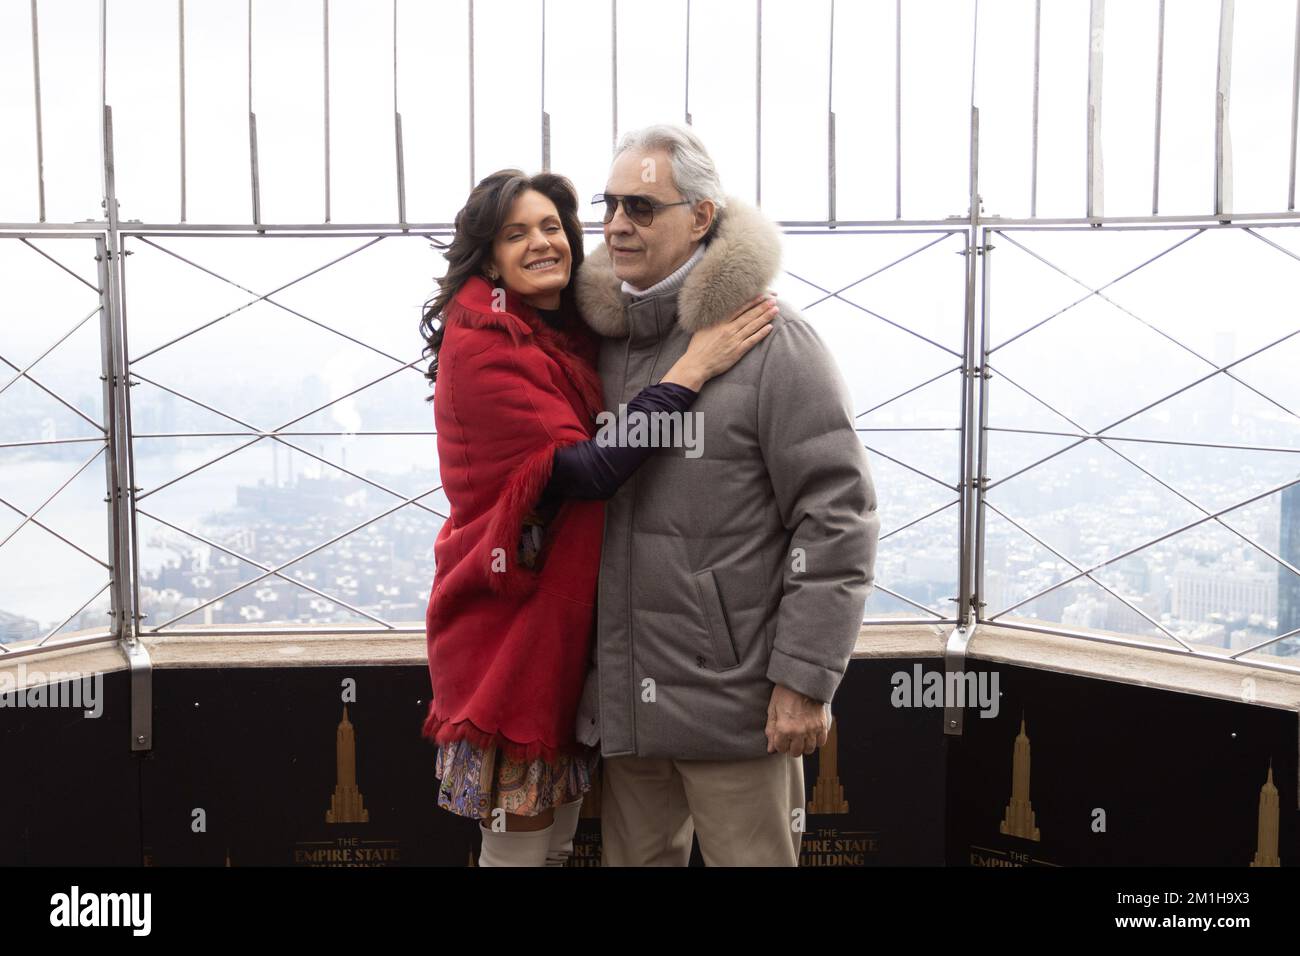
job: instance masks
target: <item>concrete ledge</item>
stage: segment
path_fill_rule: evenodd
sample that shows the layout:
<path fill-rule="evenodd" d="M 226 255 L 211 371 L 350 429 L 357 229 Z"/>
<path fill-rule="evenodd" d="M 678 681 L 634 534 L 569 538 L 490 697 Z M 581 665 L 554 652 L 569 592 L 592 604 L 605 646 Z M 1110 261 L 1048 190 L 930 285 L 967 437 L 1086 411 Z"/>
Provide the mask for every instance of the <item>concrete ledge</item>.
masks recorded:
<path fill-rule="evenodd" d="M 1250 658 L 1238 663 L 1202 656 L 1024 630 L 991 624 L 979 626 L 967 649 L 968 660 L 1020 666 L 1228 700 L 1246 701 L 1246 678 L 1253 679 L 1254 704 L 1300 711 L 1300 659 L 1295 673 L 1251 665 Z M 142 639 L 156 669 L 220 667 L 266 667 L 350 665 L 427 666 L 425 636 L 421 633 L 369 635 L 319 633 L 252 635 L 195 631 L 147 636 Z M 125 659 L 114 644 L 104 644 L 57 650 L 0 662 L 0 674 L 8 674 L 11 687 L 24 675 L 24 684 L 45 683 L 49 672 L 109 673 L 126 669 Z M 951 625 L 903 624 L 863 627 L 854 652 L 854 659 L 892 659 L 941 658 Z M 1130 641 L 1125 635 L 1099 633 L 1098 637 Z M 1253 659 L 1275 664 L 1278 659 L 1261 655 Z M 1048 627 L 1047 622 L 1026 622 Z"/>

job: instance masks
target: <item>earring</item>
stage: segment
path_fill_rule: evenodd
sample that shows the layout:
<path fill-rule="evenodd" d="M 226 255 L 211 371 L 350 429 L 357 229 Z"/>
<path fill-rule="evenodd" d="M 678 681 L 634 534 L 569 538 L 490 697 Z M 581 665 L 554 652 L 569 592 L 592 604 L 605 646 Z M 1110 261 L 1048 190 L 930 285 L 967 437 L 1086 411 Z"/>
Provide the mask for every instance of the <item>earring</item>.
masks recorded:
<path fill-rule="evenodd" d="M 495 268 L 488 268 L 487 273 L 489 279 L 495 282 L 499 277 L 497 272 Z"/>

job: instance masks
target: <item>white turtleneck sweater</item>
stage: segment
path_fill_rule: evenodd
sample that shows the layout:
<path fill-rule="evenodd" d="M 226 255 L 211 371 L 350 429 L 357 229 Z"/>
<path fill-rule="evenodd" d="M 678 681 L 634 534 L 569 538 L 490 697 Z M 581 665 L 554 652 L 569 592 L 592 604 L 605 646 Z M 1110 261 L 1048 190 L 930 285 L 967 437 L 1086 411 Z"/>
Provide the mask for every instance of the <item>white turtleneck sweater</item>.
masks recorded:
<path fill-rule="evenodd" d="M 622 290 L 638 298 L 661 293 L 676 291 L 680 288 L 689 272 L 698 262 L 704 253 L 706 244 L 700 241 L 691 257 L 670 275 L 648 288 L 643 290 L 638 289 L 626 281 L 622 282 Z"/>

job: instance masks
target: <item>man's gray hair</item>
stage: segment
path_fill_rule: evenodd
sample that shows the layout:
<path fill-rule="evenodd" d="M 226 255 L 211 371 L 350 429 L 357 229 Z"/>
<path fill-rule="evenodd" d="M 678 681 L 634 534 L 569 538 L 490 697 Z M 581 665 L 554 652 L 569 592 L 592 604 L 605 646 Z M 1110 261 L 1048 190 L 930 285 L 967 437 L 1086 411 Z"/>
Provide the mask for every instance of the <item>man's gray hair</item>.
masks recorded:
<path fill-rule="evenodd" d="M 669 156 L 674 183 L 685 199 L 694 203 L 705 199 L 712 200 L 715 206 L 715 227 L 718 213 L 726 207 L 725 198 L 715 164 L 701 140 L 690 128 L 675 124 L 655 124 L 624 133 L 615 151 L 615 157 L 630 149 L 645 151 L 660 149 L 666 150 Z"/>

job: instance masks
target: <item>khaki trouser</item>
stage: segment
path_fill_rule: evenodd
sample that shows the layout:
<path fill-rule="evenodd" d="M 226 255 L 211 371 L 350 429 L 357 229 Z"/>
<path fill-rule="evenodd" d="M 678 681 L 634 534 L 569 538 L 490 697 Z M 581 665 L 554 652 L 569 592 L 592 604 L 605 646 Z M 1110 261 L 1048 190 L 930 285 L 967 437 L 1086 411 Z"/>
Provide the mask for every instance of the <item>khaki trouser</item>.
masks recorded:
<path fill-rule="evenodd" d="M 710 866 L 797 866 L 802 833 L 792 812 L 806 807 L 802 758 L 777 753 L 750 760 L 685 760 L 628 756 L 604 758 L 601 804 L 602 866 L 687 866 L 694 832 L 698 835 L 704 861 Z"/>

